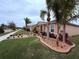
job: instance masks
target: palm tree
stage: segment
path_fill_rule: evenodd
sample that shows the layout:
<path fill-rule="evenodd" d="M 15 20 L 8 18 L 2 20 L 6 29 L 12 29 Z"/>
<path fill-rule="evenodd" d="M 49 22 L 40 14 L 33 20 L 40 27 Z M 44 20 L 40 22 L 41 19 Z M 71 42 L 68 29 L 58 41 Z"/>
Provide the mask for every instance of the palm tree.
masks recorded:
<path fill-rule="evenodd" d="M 41 14 L 40 16 L 43 21 L 44 19 L 44 17 L 47 13 L 47 22 L 48 20 L 47 26 L 47 30 L 48 34 L 47 32 L 47 38 L 49 38 L 49 30 L 50 18 L 50 11 L 52 10 L 54 12 L 56 19 L 56 24 L 57 30 L 56 28 L 57 35 L 57 39 L 56 37 L 57 41 L 57 45 L 58 47 L 58 43 L 59 31 L 59 23 L 60 21 L 59 16 L 60 16 L 58 12 L 59 12 L 59 8 L 58 10 L 57 7 L 60 8 L 58 4 L 57 5 L 58 1 L 56 0 L 57 1 L 51 0 L 46 0 L 47 10 L 48 11 L 43 11 L 42 9 Z"/>
<path fill-rule="evenodd" d="M 56 27 L 56 31 L 57 35 L 56 38 L 57 40 L 56 43 L 58 47 L 59 34 L 59 24 L 61 20 L 61 15 L 59 13 L 61 12 L 60 8 L 61 8 L 59 3 L 62 1 L 56 0 L 49 0 L 51 1 L 47 0 L 46 0 L 47 2 L 48 7 L 52 10 L 53 13 L 54 11 L 54 15 L 56 20 L 55 19 Z"/>
<path fill-rule="evenodd" d="M 31 23 L 30 19 L 27 17 L 24 18 L 26 26 L 27 28 L 27 24 Z"/>
<path fill-rule="evenodd" d="M 75 0 L 46 0 L 47 9 L 47 13 L 48 19 L 47 17 L 48 25 L 47 27 L 49 27 L 50 19 L 50 10 L 51 12 L 51 9 L 54 14 L 56 21 L 55 19 L 56 23 L 56 29 L 57 35 L 56 40 L 57 38 L 57 45 L 58 47 L 58 42 L 59 38 L 58 40 L 59 36 L 59 28 L 60 26 L 58 25 L 62 24 L 63 26 L 63 32 L 64 30 L 63 37 L 63 41 L 65 41 L 65 31 L 66 25 L 65 27 L 66 21 L 67 21 L 69 17 L 71 17 L 72 14 L 73 16 L 72 12 L 75 6 Z M 46 14 L 46 13 L 45 12 L 45 14 Z M 48 29 L 49 31 L 49 28 Z"/>
<path fill-rule="evenodd" d="M 66 26 L 66 20 L 69 20 L 67 19 L 73 15 L 73 14 L 76 3 L 75 0 L 61 0 L 62 2 L 60 3 L 64 6 L 61 6 L 61 9 L 62 13 L 61 11 L 62 17 L 61 15 L 62 19 L 61 17 L 62 20 L 63 28 L 63 42 L 65 42 L 65 38 Z"/>
<path fill-rule="evenodd" d="M 47 11 L 43 10 L 41 10 L 40 13 L 40 17 L 42 20 L 46 20 L 44 19 L 45 17 L 46 14 L 47 16 Z"/>
<path fill-rule="evenodd" d="M 59 31 L 59 24 L 63 24 L 63 30 L 64 32 L 63 37 L 63 41 L 65 41 L 65 31 L 66 25 L 65 27 L 66 21 L 67 19 L 68 21 L 68 19 L 72 14 L 73 16 L 72 12 L 75 7 L 75 3 L 76 5 L 75 0 L 46 0 L 48 8 L 52 10 L 53 13 L 54 11 L 54 15 L 56 20 L 55 19 L 56 23 L 56 26 L 57 36 L 56 40 L 57 38 L 57 46 L 58 44 Z"/>
<path fill-rule="evenodd" d="M 49 30 L 50 18 L 50 10 L 52 9 L 49 8 L 48 3 L 49 1 L 46 0 L 47 6 L 47 11 L 41 10 L 40 16 L 43 21 L 46 14 L 47 16 L 47 39 L 49 39 Z"/>
<path fill-rule="evenodd" d="M 44 22 L 45 20 L 45 15 L 47 15 L 47 11 L 43 10 L 41 10 L 40 13 L 40 17 Z M 45 23 L 44 25 L 44 30 L 45 30 Z M 44 31 L 44 32 L 45 32 L 45 31 Z"/>
<path fill-rule="evenodd" d="M 44 17 L 45 19 L 45 15 L 47 15 L 47 11 L 43 10 L 41 10 L 40 14 L 40 18 L 44 21 L 45 21 Z M 47 30 L 48 28 L 47 33 L 47 40 L 49 37 L 49 30 L 47 25 Z M 45 25 L 44 28 L 45 30 Z"/>

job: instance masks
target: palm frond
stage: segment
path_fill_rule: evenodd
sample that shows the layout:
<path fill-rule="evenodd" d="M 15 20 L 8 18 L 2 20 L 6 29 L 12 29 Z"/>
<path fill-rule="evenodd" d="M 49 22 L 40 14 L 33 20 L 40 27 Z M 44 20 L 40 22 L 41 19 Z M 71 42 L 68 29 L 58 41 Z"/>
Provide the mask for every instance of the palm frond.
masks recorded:
<path fill-rule="evenodd" d="M 75 20 L 78 20 L 75 18 L 79 18 L 79 15 L 76 15 L 72 17 L 65 21 L 67 22 Z"/>
<path fill-rule="evenodd" d="M 43 10 L 41 10 L 40 13 L 40 17 L 43 21 L 44 19 L 44 18 L 47 13 L 47 11 Z"/>
<path fill-rule="evenodd" d="M 31 23 L 30 19 L 27 17 L 24 18 L 26 24 L 27 24 Z"/>

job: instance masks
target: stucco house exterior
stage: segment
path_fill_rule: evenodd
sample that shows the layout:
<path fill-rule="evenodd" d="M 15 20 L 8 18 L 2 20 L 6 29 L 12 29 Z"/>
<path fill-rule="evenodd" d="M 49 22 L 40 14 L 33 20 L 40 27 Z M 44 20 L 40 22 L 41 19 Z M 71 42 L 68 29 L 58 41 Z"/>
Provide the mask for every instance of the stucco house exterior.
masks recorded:
<path fill-rule="evenodd" d="M 66 25 L 66 31 L 69 35 L 70 36 L 79 35 L 79 26 L 74 24 L 70 24 L 72 23 Z"/>
<path fill-rule="evenodd" d="M 79 35 L 79 26 L 71 23 L 67 23 L 66 26 L 66 31 L 69 35 L 70 36 Z M 47 22 L 38 22 L 35 26 L 37 31 L 40 33 L 41 32 L 47 32 Z M 49 27 L 49 32 L 52 33 L 56 34 L 56 29 L 55 22 L 53 21 L 51 21 Z M 62 29 L 62 25 L 60 29 L 61 31 Z"/>

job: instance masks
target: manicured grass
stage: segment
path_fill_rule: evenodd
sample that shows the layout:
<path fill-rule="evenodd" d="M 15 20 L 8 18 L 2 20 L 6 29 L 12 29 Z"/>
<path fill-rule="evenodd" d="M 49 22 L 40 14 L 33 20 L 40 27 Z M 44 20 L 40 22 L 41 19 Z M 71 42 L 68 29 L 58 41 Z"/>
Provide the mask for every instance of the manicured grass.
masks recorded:
<path fill-rule="evenodd" d="M 76 47 L 73 49 L 72 50 L 70 53 L 66 54 L 57 53 L 57 52 L 51 50 L 46 46 L 39 41 L 36 37 L 31 37 L 26 39 L 22 39 L 12 40 L 14 39 L 10 40 L 7 40 L 0 42 L 0 59 L 78 59 L 79 57 L 79 36 L 75 36 L 77 37 L 72 37 L 72 41 L 76 44 Z"/>
<path fill-rule="evenodd" d="M 20 39 L 16 40 L 7 40 L 0 42 L 0 59 L 51 59 L 53 57 L 51 53 L 52 52 L 48 52 L 50 51 L 44 47 L 36 37 L 33 37 L 25 39 L 20 40 L 22 39 L 18 40 Z"/>
<path fill-rule="evenodd" d="M 22 29 L 17 32 L 15 33 L 17 34 L 21 34 L 26 33 L 26 31 Z"/>
<path fill-rule="evenodd" d="M 17 32 L 16 31 L 17 36 L 19 34 L 32 34 L 32 32 L 28 32 L 22 29 Z"/>

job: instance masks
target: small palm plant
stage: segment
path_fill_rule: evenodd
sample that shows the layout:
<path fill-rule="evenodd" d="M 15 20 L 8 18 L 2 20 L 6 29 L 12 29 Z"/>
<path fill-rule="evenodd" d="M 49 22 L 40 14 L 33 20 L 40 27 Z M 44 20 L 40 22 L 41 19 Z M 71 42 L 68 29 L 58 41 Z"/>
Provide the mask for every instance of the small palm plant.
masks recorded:
<path fill-rule="evenodd" d="M 49 29 L 50 17 L 50 11 L 41 10 L 40 16 L 42 20 L 46 20 L 44 19 L 46 14 L 47 16 L 47 22 L 48 20 L 47 29 L 47 39 L 49 39 Z M 49 10 L 49 9 L 48 8 L 48 10 Z"/>
<path fill-rule="evenodd" d="M 47 11 L 43 10 L 41 10 L 40 13 L 40 18 L 43 20 L 45 20 L 45 15 L 47 15 Z"/>
<path fill-rule="evenodd" d="M 52 9 L 51 8 L 51 3 L 52 5 L 51 0 L 46 0 L 47 10 L 48 11 L 41 10 L 41 12 L 40 16 L 43 21 L 46 14 L 47 16 L 47 39 L 49 39 L 49 31 L 50 19 L 50 13 Z"/>
<path fill-rule="evenodd" d="M 26 26 L 27 28 L 27 24 L 31 23 L 30 19 L 27 17 L 24 18 Z"/>

